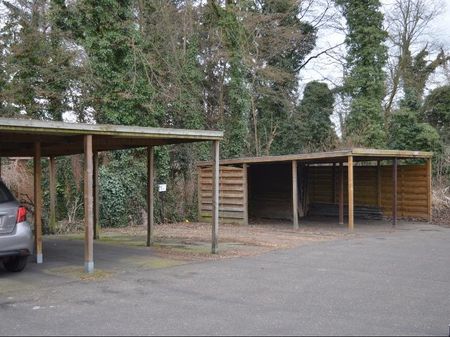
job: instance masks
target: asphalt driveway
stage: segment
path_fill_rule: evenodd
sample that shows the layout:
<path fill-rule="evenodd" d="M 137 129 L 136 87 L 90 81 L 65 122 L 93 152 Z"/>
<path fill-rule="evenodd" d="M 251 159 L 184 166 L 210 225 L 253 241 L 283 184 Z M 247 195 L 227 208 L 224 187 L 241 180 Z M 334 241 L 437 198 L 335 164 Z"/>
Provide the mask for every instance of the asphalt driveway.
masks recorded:
<path fill-rule="evenodd" d="M 96 265 L 100 273 L 93 279 L 80 280 L 78 272 L 72 264 L 79 265 L 83 254 L 82 241 L 52 240 L 46 242 L 48 261 L 42 265 L 31 264 L 25 272 L 13 275 L 0 270 L 0 334 L 5 335 L 29 334 L 86 335 L 98 334 L 119 335 L 137 334 L 204 335 L 246 334 L 277 335 L 447 335 L 450 322 L 450 229 L 426 224 L 403 224 L 394 230 L 361 232 L 355 237 L 306 245 L 291 249 L 266 253 L 259 256 L 201 262 L 187 262 L 148 256 L 143 249 L 102 244 L 96 246 Z"/>

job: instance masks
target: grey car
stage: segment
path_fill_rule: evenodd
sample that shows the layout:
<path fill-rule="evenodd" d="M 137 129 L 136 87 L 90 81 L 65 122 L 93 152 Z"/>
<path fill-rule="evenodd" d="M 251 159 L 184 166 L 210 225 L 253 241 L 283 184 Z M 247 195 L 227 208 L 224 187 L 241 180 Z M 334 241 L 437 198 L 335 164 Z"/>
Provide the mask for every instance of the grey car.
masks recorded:
<path fill-rule="evenodd" d="M 32 254 L 33 250 L 33 235 L 29 224 L 26 219 L 26 208 L 21 206 L 1 180 L 0 183 L 0 260 L 3 264 L 6 270 L 13 272 L 19 272 L 23 270 L 27 263 L 28 256 Z"/>

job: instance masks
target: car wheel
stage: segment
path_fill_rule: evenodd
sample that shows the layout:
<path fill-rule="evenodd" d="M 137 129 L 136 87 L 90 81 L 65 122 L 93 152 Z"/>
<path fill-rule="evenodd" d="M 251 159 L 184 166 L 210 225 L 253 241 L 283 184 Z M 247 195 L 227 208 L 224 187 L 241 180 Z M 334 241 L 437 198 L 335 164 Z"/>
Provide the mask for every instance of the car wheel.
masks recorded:
<path fill-rule="evenodd" d="M 9 258 L 3 262 L 3 264 L 6 270 L 12 272 L 21 272 L 25 267 L 26 266 L 28 257 L 26 256 L 15 256 Z"/>

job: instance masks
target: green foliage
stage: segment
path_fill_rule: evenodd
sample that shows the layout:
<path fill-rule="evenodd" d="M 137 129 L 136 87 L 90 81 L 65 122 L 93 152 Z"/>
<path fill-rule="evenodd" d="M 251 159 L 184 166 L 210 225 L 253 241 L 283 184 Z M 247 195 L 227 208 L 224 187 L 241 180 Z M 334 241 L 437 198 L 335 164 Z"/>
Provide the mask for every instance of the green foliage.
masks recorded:
<path fill-rule="evenodd" d="M 345 138 L 352 144 L 373 147 L 379 147 L 384 144 L 385 138 L 381 104 L 384 97 L 384 86 L 385 74 L 383 69 L 387 59 L 387 48 L 384 43 L 387 37 L 387 33 L 383 28 L 383 15 L 380 10 L 381 5 L 379 0 L 352 1 L 348 0 L 336 0 L 337 4 L 343 9 L 343 13 L 347 21 L 348 31 L 346 38 L 346 43 L 348 47 L 347 62 L 346 66 L 348 73 L 345 79 L 344 90 L 353 100 L 348 118 L 346 122 Z"/>
<path fill-rule="evenodd" d="M 325 83 L 315 82 L 315 81 L 307 84 L 304 91 L 304 96 L 300 104 L 298 109 L 304 124 L 305 131 L 304 146 L 312 151 L 319 151 L 332 148 L 337 139 L 331 119 L 330 119 L 333 112 L 334 98 L 333 94 Z"/>
<path fill-rule="evenodd" d="M 439 133 L 446 144 L 450 146 L 450 85 L 446 85 L 435 89 L 428 95 L 424 103 L 420 116 L 422 120 L 428 123 L 434 127 Z"/>
<path fill-rule="evenodd" d="M 140 56 L 142 41 L 133 19 L 133 1 L 103 0 L 81 0 L 76 2 L 68 21 L 75 37 L 77 42 L 83 46 L 88 56 L 88 66 L 91 73 L 91 88 L 86 98 L 95 110 L 96 121 L 103 123 L 150 126 L 157 125 L 162 113 L 160 107 L 149 104 L 153 99 L 155 90 L 147 78 L 148 72 L 145 64 Z"/>
<path fill-rule="evenodd" d="M 401 74 L 403 86 L 404 96 L 400 103 L 400 107 L 407 108 L 413 111 L 419 111 L 423 104 L 423 97 L 425 88 L 430 75 L 440 66 L 444 65 L 450 58 L 442 51 L 438 54 L 434 60 L 428 62 L 429 52 L 426 46 L 414 56 L 412 56 L 409 50 L 403 56 L 401 66 Z"/>
<path fill-rule="evenodd" d="M 350 113 L 346 120 L 346 124 L 345 137 L 352 146 L 363 146 L 375 148 L 383 148 L 385 145 L 386 135 L 382 118 L 380 101 L 377 99 L 368 97 L 359 97 L 352 100 Z"/>
<path fill-rule="evenodd" d="M 442 143 L 439 135 L 435 129 L 430 125 L 426 123 L 421 123 L 418 121 L 415 113 L 408 110 L 402 110 L 393 115 L 389 130 L 390 137 L 389 142 L 389 147 L 393 149 L 406 150 L 414 150 L 433 151 L 438 157 L 442 150 Z"/>
<path fill-rule="evenodd" d="M 136 159 L 132 151 L 122 151 L 120 152 L 114 152 L 112 160 L 106 165 L 102 165 L 99 170 L 100 184 L 100 222 L 102 227 L 122 227 L 134 223 L 141 223 L 142 219 L 142 211 L 146 206 L 146 174 L 145 161 Z"/>
<path fill-rule="evenodd" d="M 52 23 L 52 7 L 48 8 L 45 0 L 35 1 L 20 0 L 22 1 L 4 1 L 3 3 L 8 10 L 8 15 L 1 31 L 3 53 L 4 58 L 1 68 L 3 81 L 1 81 L 0 101 L 4 107 L 5 114 L 17 116 L 25 114 L 33 118 L 61 120 L 63 112 L 69 110 L 71 93 L 70 88 L 79 77 L 80 69 L 74 62 L 76 55 L 74 51 L 67 47 L 64 34 Z"/>
<path fill-rule="evenodd" d="M 279 153 L 284 154 L 306 152 L 329 150 L 332 149 L 337 142 L 337 137 L 330 117 L 333 112 L 334 98 L 333 94 L 326 84 L 315 81 L 308 83 L 305 88 L 302 101 L 296 108 L 292 117 L 283 126 L 282 132 L 286 135 L 281 139 L 286 143 L 280 144 L 275 142 L 274 147 Z"/>

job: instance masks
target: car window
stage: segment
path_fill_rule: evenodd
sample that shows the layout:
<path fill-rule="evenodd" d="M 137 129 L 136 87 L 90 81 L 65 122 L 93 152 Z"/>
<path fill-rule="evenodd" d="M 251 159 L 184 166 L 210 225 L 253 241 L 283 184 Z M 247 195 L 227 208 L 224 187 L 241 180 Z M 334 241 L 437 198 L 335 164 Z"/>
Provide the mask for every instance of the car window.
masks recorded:
<path fill-rule="evenodd" d="M 13 201 L 14 199 L 12 195 L 3 183 L 0 182 L 0 203 L 9 202 L 9 201 Z"/>

